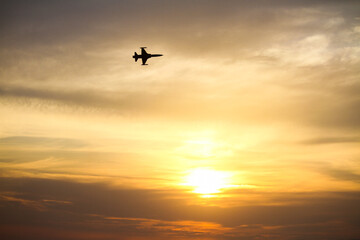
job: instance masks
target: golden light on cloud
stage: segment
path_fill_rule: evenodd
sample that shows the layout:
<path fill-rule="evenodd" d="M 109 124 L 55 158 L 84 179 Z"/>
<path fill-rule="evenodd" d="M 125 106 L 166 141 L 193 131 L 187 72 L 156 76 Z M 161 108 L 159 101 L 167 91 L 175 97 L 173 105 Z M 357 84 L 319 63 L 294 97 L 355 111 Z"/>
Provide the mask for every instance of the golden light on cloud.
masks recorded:
<path fill-rule="evenodd" d="M 194 136 L 189 139 L 185 140 L 184 140 L 183 144 L 177 150 L 178 154 L 184 155 L 203 158 L 208 158 L 213 156 L 218 147 L 218 143 L 213 140 L 213 137 L 209 136 Z M 203 133 L 197 133 L 196 134 L 200 135 Z"/>
<path fill-rule="evenodd" d="M 186 146 L 188 151 L 193 154 L 196 155 L 204 157 L 209 157 L 213 155 L 214 147 L 215 147 L 215 143 L 209 139 L 203 139 L 199 140 L 192 140 L 186 141 Z"/>
<path fill-rule="evenodd" d="M 199 168 L 190 171 L 186 178 L 186 183 L 184 184 L 194 188 L 193 192 L 196 193 L 201 194 L 206 197 L 211 197 L 215 194 L 220 192 L 222 188 L 223 189 L 229 187 L 233 187 L 229 183 L 230 174 L 226 172 L 203 168 Z"/>

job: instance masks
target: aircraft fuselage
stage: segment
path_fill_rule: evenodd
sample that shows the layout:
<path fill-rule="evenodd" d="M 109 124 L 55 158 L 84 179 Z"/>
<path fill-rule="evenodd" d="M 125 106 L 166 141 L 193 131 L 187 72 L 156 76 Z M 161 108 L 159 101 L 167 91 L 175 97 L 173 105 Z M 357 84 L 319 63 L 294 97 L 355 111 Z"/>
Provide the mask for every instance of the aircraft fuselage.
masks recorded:
<path fill-rule="evenodd" d="M 140 55 L 135 52 L 133 56 L 134 60 L 135 58 L 135 63 L 140 57 L 142 60 L 142 65 L 147 65 L 146 63 L 147 59 L 151 58 L 152 57 L 159 57 L 164 55 L 160 54 L 150 54 L 145 51 L 145 47 L 141 47 L 141 53 Z"/>

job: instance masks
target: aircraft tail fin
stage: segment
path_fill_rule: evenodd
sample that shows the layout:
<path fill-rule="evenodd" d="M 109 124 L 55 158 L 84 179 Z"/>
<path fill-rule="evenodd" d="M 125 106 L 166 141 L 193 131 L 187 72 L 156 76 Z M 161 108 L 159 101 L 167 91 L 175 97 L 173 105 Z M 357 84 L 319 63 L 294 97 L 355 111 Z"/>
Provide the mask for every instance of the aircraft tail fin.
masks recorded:
<path fill-rule="evenodd" d="M 135 52 L 134 51 L 134 56 L 133 57 L 135 60 L 136 63 L 139 57 L 139 55 Z"/>

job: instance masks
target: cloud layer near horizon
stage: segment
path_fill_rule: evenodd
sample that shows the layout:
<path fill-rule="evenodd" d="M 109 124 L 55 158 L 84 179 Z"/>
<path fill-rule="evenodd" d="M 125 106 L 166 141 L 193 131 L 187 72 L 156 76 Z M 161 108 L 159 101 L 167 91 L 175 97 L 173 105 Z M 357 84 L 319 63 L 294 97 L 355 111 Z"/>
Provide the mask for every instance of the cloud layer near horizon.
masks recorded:
<path fill-rule="evenodd" d="M 359 210 L 357 206 L 360 197 L 358 192 L 341 192 L 301 193 L 296 195 L 287 193 L 279 193 L 278 198 L 296 203 L 291 205 L 249 206 L 223 208 L 211 206 L 188 205 L 182 200 L 178 200 L 168 191 L 145 190 L 121 188 L 114 189 L 102 184 L 83 184 L 70 182 L 41 179 L 22 179 L 2 178 L 1 195 L 1 202 L 3 218 L 2 223 L 11 226 L 18 226 L 18 236 L 24 239 L 36 239 L 23 226 L 28 224 L 28 218 L 32 219 L 31 225 L 34 229 L 39 228 L 44 230 L 43 238 L 64 239 L 59 229 L 66 228 L 68 235 L 67 239 L 75 239 L 78 235 L 93 236 L 94 239 L 115 239 L 119 235 L 126 238 L 150 236 L 161 239 L 169 236 L 176 239 L 196 237 L 200 239 L 213 238 L 233 239 L 240 236 L 247 240 L 256 237 L 268 239 L 278 236 L 289 236 L 293 234 L 303 235 L 314 227 L 327 232 L 311 233 L 312 239 L 338 239 L 344 236 L 344 230 L 348 231 L 349 236 L 360 233 L 353 226 L 359 225 Z M 3 234 L 11 236 L 16 228 L 3 229 Z M 75 226 L 81 222 L 80 228 Z"/>

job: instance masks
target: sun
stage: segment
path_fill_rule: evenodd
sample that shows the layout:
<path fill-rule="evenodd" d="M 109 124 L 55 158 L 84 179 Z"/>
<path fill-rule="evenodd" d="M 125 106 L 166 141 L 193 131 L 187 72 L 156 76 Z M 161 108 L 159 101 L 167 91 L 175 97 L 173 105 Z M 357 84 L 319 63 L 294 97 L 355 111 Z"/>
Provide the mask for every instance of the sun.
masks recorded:
<path fill-rule="evenodd" d="M 228 185 L 228 180 L 229 176 L 226 172 L 218 171 L 210 169 L 193 169 L 186 177 L 186 181 L 185 185 L 191 186 L 194 188 L 193 192 L 196 193 L 206 195 L 210 195 L 215 193 L 219 193 L 221 189 L 226 188 Z"/>

